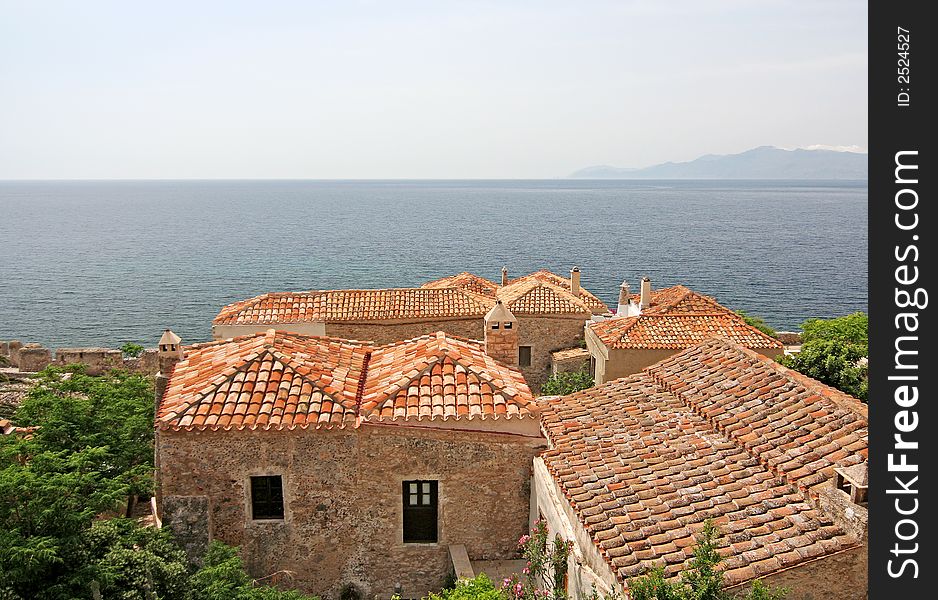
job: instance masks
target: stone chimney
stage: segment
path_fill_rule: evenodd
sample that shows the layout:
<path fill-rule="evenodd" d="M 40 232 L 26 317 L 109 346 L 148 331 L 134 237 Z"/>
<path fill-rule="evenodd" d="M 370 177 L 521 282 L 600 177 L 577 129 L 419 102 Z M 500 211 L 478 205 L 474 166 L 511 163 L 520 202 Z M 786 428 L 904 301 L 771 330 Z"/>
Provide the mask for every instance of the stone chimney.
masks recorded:
<path fill-rule="evenodd" d="M 630 316 L 631 308 L 631 297 L 630 288 L 627 282 L 624 280 L 620 286 L 620 291 L 616 313 L 617 316 Z"/>
<path fill-rule="evenodd" d="M 508 285 L 508 270 L 507 266 L 503 266 L 502 270 L 501 271 L 501 284 L 503 287 Z"/>
<path fill-rule="evenodd" d="M 579 297 L 580 295 L 580 271 L 579 267 L 575 266 L 571 271 L 570 283 L 571 285 L 571 292 L 574 296 Z"/>
<path fill-rule="evenodd" d="M 641 282 L 640 297 L 640 309 L 643 310 L 649 307 L 651 303 L 651 281 L 647 276 L 642 278 Z"/>
<path fill-rule="evenodd" d="M 184 355 L 181 344 L 181 338 L 169 329 L 166 329 L 159 341 L 158 346 L 159 370 L 155 379 L 155 392 L 157 406 L 160 403 L 165 392 L 169 379 L 169 375 L 176 363 L 183 359 Z"/>
<path fill-rule="evenodd" d="M 489 356 L 498 361 L 513 366 L 518 366 L 519 341 L 518 322 L 516 318 L 504 305 L 501 300 L 496 300 L 495 306 L 484 316 L 484 335 L 485 351 Z"/>

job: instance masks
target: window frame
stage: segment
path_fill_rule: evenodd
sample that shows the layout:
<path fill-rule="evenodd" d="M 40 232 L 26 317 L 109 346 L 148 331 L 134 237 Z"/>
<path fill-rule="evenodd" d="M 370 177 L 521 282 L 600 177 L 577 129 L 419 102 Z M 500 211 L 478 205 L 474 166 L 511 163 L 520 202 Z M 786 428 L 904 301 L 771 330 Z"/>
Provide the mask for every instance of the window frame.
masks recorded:
<path fill-rule="evenodd" d="M 402 508 L 401 535 L 402 543 L 407 545 L 416 544 L 438 544 L 440 538 L 439 479 L 412 479 L 402 481 L 401 488 L 401 504 Z M 427 528 L 432 521 L 432 536 L 418 537 L 422 529 L 421 525 Z M 416 486 L 416 493 L 410 486 Z M 424 523 L 419 522 L 424 519 Z"/>
<path fill-rule="evenodd" d="M 265 473 L 248 476 L 248 506 L 251 521 L 268 522 L 284 521 L 286 517 L 286 507 L 284 489 L 284 478 L 282 474 L 276 473 Z M 273 479 L 279 480 L 279 511 L 275 510 L 258 515 L 257 504 L 271 505 L 277 502 L 277 493 L 271 494 L 275 490 L 270 484 Z M 254 481 L 267 481 L 265 493 L 269 496 L 261 500 L 257 496 L 257 487 Z"/>
<path fill-rule="evenodd" d="M 528 367 L 532 366 L 533 362 L 533 346 L 528 345 L 518 346 L 518 363 L 519 367 Z M 527 352 L 527 363 L 522 359 L 523 355 L 522 353 L 525 349 Z"/>

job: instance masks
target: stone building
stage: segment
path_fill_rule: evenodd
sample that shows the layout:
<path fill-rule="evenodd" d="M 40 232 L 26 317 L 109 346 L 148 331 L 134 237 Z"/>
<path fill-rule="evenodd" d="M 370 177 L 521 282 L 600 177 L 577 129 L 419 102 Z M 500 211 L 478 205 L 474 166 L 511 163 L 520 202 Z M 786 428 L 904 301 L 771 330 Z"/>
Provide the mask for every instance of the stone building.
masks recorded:
<path fill-rule="evenodd" d="M 573 597 L 588 595 L 594 583 L 600 592 L 627 587 L 628 581 L 652 567 L 663 567 L 667 577 L 676 577 L 691 557 L 696 537 L 708 517 L 721 529 L 720 550 L 725 581 L 733 591 L 759 577 L 769 585 L 791 587 L 790 600 L 865 598 L 867 573 L 867 532 L 866 479 L 868 427 L 866 404 L 780 365 L 773 360 L 726 340 L 714 339 L 650 366 L 641 373 L 549 402 L 542 411 L 542 425 L 550 447 L 535 460 L 534 512 L 547 520 L 550 530 L 576 542 L 570 559 L 569 590 Z"/>
<path fill-rule="evenodd" d="M 605 304 L 580 285 L 580 270 L 574 267 L 568 279 L 547 271 L 540 271 L 512 280 L 503 268 L 501 284 L 470 273 L 464 273 L 429 282 L 418 288 L 355 290 L 331 290 L 266 294 L 224 307 L 213 321 L 213 339 L 223 339 L 263 331 L 270 327 L 295 333 L 371 341 L 382 344 L 440 331 L 456 336 L 480 340 L 484 337 L 484 318 L 499 299 L 515 319 L 518 344 L 516 360 L 510 361 L 521 369 L 532 389 L 537 390 L 550 374 L 552 352 L 582 344 L 585 322 L 595 316 L 611 314 Z"/>
<path fill-rule="evenodd" d="M 464 547 L 470 561 L 515 559 L 517 538 L 527 530 L 533 458 L 544 446 L 534 399 L 520 371 L 486 355 L 485 344 L 438 333 L 385 345 L 272 331 L 180 348 L 178 338 L 164 334 L 156 427 L 157 498 L 164 525 L 171 527 L 193 557 L 213 538 L 238 546 L 251 575 L 293 572 L 289 585 L 335 598 L 345 585 L 354 585 L 364 597 L 389 597 L 400 584 L 404 597 L 420 597 L 440 588 L 451 569 L 450 547 Z M 508 317 L 493 313 L 490 319 Z"/>
<path fill-rule="evenodd" d="M 708 297 L 680 285 L 652 292 L 650 280 L 643 278 L 641 295 L 630 295 L 627 284 L 623 284 L 616 315 L 612 317 L 596 317 L 586 328 L 585 338 L 590 357 L 590 371 L 597 385 L 622 377 L 629 376 L 682 350 L 698 344 L 714 336 L 724 337 L 769 357 L 781 355 L 784 351 L 783 343 L 747 324 L 739 315 Z"/>

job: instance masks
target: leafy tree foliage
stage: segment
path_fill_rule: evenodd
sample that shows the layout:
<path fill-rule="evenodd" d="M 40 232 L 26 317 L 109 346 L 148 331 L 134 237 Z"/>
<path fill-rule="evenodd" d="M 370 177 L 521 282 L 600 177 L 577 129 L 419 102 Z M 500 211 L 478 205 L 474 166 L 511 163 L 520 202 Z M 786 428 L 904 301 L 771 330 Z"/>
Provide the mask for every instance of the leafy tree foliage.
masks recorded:
<path fill-rule="evenodd" d="M 506 600 L 502 591 L 496 588 L 495 584 L 483 573 L 472 579 L 466 579 L 458 580 L 452 588 L 445 589 L 438 594 L 432 593 L 427 596 L 426 600 Z"/>
<path fill-rule="evenodd" d="M 846 316 L 827 320 L 817 319 L 809 319 L 802 324 L 802 342 L 806 343 L 819 340 L 839 341 L 864 347 L 868 347 L 868 315 L 858 312 Z"/>
<path fill-rule="evenodd" d="M 128 343 L 123 344 L 120 349 L 123 354 L 128 357 L 133 358 L 139 357 L 143 353 L 145 349 L 142 345 L 130 342 L 126 342 Z"/>
<path fill-rule="evenodd" d="M 152 488 L 153 452 L 153 391 L 149 378 L 117 371 L 101 377 L 89 377 L 78 367 L 47 369 L 39 375 L 38 384 L 27 395 L 14 416 L 16 425 L 37 427 L 28 435 L 0 436 L 0 599 L 60 600 L 95 597 L 134 600 L 303 600 L 309 598 L 296 592 L 283 592 L 268 586 L 259 586 L 245 573 L 236 549 L 213 543 L 202 568 L 193 573 L 184 553 L 174 542 L 169 531 L 140 527 L 135 521 L 106 517 L 122 513 L 129 495 L 149 493 Z"/>
<path fill-rule="evenodd" d="M 749 325 L 772 337 L 776 337 L 777 333 L 776 330 L 769 325 L 760 317 L 749 314 L 741 310 L 737 310 L 736 313 Z"/>
<path fill-rule="evenodd" d="M 541 394 L 548 395 L 565 395 L 589 388 L 594 385 L 594 379 L 587 371 L 582 371 L 560 373 L 551 376 L 542 387 Z"/>
<path fill-rule="evenodd" d="M 189 593 L 184 600 L 305 600 L 314 598 L 295 591 L 282 591 L 270 586 L 254 586 L 251 578 L 245 573 L 242 562 L 237 553 L 237 549 L 214 540 L 206 552 L 202 567 L 191 576 Z"/>
<path fill-rule="evenodd" d="M 40 374 L 38 385 L 29 392 L 17 411 L 15 421 L 20 426 L 39 426 L 33 437 L 35 444 L 44 451 L 63 452 L 79 452 L 91 448 L 100 448 L 107 458 L 99 465 L 101 476 L 107 479 L 119 479 L 130 486 L 130 493 L 147 494 L 152 491 L 154 393 L 150 378 L 117 370 L 100 377 L 87 376 L 78 365 L 61 368 L 50 367 Z"/>
<path fill-rule="evenodd" d="M 868 355 L 868 316 L 862 313 L 855 313 L 844 317 L 827 320 L 813 319 L 803 322 L 802 346 L 798 354 L 780 359 L 782 364 L 865 401 L 868 396 L 868 366 L 865 361 Z"/>

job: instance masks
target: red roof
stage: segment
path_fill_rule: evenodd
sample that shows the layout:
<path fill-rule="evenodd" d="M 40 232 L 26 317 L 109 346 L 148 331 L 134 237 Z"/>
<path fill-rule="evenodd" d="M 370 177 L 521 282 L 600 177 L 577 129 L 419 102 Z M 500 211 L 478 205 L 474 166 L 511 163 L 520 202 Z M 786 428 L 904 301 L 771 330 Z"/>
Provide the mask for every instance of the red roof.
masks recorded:
<path fill-rule="evenodd" d="M 805 377 L 797 377 L 772 361 L 731 342 L 717 339 L 680 353 L 635 375 L 551 401 L 541 417 L 551 448 L 543 454 L 544 462 L 607 563 L 623 584 L 651 567 L 662 566 L 668 576 L 676 576 L 693 554 L 695 539 L 706 519 L 712 518 L 724 534 L 720 541 L 726 582 L 731 585 L 776 572 L 860 544 L 813 505 L 811 487 L 829 478 L 832 465 L 849 466 L 866 460 L 866 418 L 857 401 Z"/>
<path fill-rule="evenodd" d="M 264 333 L 187 347 L 186 357 L 175 366 L 155 419 L 158 427 L 169 429 L 272 429 L 343 426 L 369 420 L 414 420 L 534 417 L 537 407 L 520 371 L 487 357 L 480 343 L 438 333 L 384 346 L 372 346 L 361 342 L 270 331 Z"/>
<path fill-rule="evenodd" d="M 389 289 L 309 291 L 301 292 L 270 293 L 228 305 L 214 318 L 213 324 L 270 324 L 304 322 L 369 321 L 382 320 L 415 320 L 439 318 L 483 317 L 495 302 L 486 297 L 460 288 L 393 288 Z"/>
<path fill-rule="evenodd" d="M 638 316 L 613 318 L 589 324 L 589 328 L 607 347 L 617 349 L 682 349 L 696 345 L 714 336 L 722 337 L 751 348 L 767 349 L 772 348 L 783 349 L 783 345 L 780 341 L 747 324 L 741 317 L 730 312 L 722 313 L 695 313 L 683 314 L 672 312 L 642 314 Z"/>

